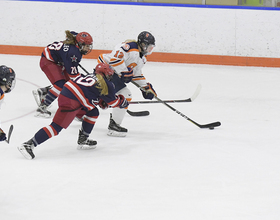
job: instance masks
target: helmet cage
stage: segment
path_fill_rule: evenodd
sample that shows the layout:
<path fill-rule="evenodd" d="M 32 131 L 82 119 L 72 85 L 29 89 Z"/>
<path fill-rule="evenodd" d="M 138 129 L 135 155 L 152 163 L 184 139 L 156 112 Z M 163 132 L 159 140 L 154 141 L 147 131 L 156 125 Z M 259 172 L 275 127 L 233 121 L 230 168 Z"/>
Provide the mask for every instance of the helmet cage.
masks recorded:
<path fill-rule="evenodd" d="M 154 44 L 147 44 L 143 43 L 140 45 L 141 49 L 143 55 L 148 55 L 152 54 L 152 52 L 155 46 Z"/>
<path fill-rule="evenodd" d="M 5 92 L 6 93 L 7 93 L 11 92 L 14 88 L 16 83 L 16 79 L 12 79 L 14 80 L 10 81 L 5 85 L 7 89 Z"/>
<path fill-rule="evenodd" d="M 152 54 L 153 49 L 155 46 L 155 40 L 154 36 L 150 33 L 146 31 L 142 31 L 138 36 L 138 45 L 139 45 L 141 49 L 141 53 L 144 55 L 148 55 Z"/>
<path fill-rule="evenodd" d="M 93 47 L 92 43 L 91 45 L 79 42 L 78 41 L 78 46 L 82 55 L 86 55 L 88 54 L 92 51 Z"/>
<path fill-rule="evenodd" d="M 15 72 L 10 68 L 6 66 L 2 65 L 1 67 L 0 65 L 0 85 L 4 85 L 5 86 L 7 90 L 6 89 L 5 93 L 8 93 L 12 91 L 15 86 L 16 81 L 15 76 Z"/>

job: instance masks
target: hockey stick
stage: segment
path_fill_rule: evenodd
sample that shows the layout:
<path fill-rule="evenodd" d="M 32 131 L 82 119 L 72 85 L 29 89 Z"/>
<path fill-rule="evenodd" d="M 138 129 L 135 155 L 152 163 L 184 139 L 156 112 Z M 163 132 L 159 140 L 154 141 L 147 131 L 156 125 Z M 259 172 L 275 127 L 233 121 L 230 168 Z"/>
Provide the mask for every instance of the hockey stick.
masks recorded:
<path fill-rule="evenodd" d="M 217 127 L 221 125 L 221 123 L 219 122 L 215 122 L 207 124 L 202 125 L 196 122 L 188 117 L 182 113 L 165 102 L 156 96 L 154 98 L 158 100 L 158 101 L 166 106 L 177 113 L 178 114 L 191 122 L 200 128 L 205 128 L 214 129 L 214 127 Z M 141 90 L 145 92 L 146 92 L 146 90 L 138 85 L 138 84 L 133 81 L 130 82 L 132 83 L 136 86 Z"/>
<path fill-rule="evenodd" d="M 127 113 L 132 116 L 146 116 L 150 114 L 149 111 L 143 111 L 133 112 L 129 110 L 127 110 Z M 78 64 L 79 68 L 80 66 L 81 68 L 85 73 L 90 74 L 81 64 Z"/>
<path fill-rule="evenodd" d="M 5 140 L 9 145 L 11 135 L 13 130 L 13 125 L 11 125 L 9 129 L 8 136 L 7 134 L 7 139 Z"/>
<path fill-rule="evenodd" d="M 190 102 L 194 101 L 194 100 L 198 95 L 199 94 L 201 89 L 201 85 L 199 84 L 195 92 L 191 97 L 187 99 L 177 100 L 164 100 L 165 103 L 169 103 L 170 102 L 174 103 L 185 102 Z M 127 110 L 127 113 L 132 116 L 148 116 L 150 114 L 149 111 L 145 111 L 133 112 L 129 110 Z M 129 102 L 129 104 L 144 104 L 157 103 L 161 103 L 158 101 L 131 101 L 133 102 Z"/>
<path fill-rule="evenodd" d="M 80 64 L 78 64 L 79 68 L 80 66 L 82 70 L 88 75 L 91 74 Z"/>
<path fill-rule="evenodd" d="M 127 113 L 132 116 L 137 116 L 135 117 L 140 116 L 147 116 L 151 113 L 148 111 L 143 111 L 133 112 L 127 109 Z"/>
<path fill-rule="evenodd" d="M 196 89 L 196 90 L 192 96 L 190 98 L 178 100 L 163 100 L 163 102 L 168 103 L 174 103 L 189 102 L 193 102 L 199 94 L 201 89 L 201 85 L 199 84 Z M 160 103 L 160 101 L 131 101 L 133 102 L 129 102 L 129 104 L 147 104 L 156 103 Z"/>

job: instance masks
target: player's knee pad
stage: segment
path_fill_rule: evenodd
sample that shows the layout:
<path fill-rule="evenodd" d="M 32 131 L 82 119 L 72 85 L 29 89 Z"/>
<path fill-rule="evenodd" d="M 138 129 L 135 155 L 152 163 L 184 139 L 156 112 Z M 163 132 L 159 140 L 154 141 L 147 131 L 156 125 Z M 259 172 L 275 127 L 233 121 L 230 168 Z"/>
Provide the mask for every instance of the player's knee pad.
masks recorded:
<path fill-rule="evenodd" d="M 93 116 L 97 116 L 98 117 L 99 116 L 99 112 L 98 108 L 95 108 L 91 110 L 86 113 L 86 116 L 92 117 Z"/>
<path fill-rule="evenodd" d="M 94 125 L 95 124 L 97 119 L 99 115 L 99 111 L 98 108 L 96 108 L 92 109 L 91 111 L 89 111 L 84 115 L 83 120 L 86 124 L 87 123 Z"/>

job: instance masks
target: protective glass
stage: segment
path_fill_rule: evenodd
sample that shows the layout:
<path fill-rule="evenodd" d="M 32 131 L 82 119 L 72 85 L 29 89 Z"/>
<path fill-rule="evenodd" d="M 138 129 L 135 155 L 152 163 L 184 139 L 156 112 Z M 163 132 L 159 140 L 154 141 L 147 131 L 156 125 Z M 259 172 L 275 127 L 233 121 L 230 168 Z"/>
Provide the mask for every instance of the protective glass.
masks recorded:
<path fill-rule="evenodd" d="M 148 55 L 152 54 L 153 48 L 154 50 L 155 45 L 151 44 L 147 46 L 146 51 L 147 56 Z"/>
<path fill-rule="evenodd" d="M 7 84 L 6 87 L 7 89 L 5 93 L 7 93 L 11 92 L 14 88 L 16 83 L 16 79 L 15 79 L 10 83 L 12 84 Z"/>

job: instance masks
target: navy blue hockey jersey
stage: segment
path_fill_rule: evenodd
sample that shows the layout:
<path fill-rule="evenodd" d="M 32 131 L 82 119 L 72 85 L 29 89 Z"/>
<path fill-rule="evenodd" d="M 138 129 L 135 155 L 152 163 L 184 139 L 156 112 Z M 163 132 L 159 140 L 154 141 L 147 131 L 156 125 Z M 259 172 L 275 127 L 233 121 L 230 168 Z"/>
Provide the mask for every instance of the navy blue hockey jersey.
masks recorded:
<path fill-rule="evenodd" d="M 68 74 L 71 79 L 76 77 L 79 73 L 78 72 L 78 65 L 82 59 L 82 55 L 77 45 L 65 44 L 62 42 L 52 42 L 54 43 L 48 45 L 44 50 L 42 54 L 42 56 L 46 57 L 49 60 L 59 65 L 60 65 L 64 66 Z"/>
<path fill-rule="evenodd" d="M 84 77 L 83 76 L 79 76 L 77 77 L 73 80 L 69 80 L 64 86 L 61 92 L 61 94 L 67 97 L 72 99 L 77 100 L 88 110 L 92 110 L 94 108 L 98 105 L 100 99 L 104 100 L 109 106 L 113 107 L 113 108 L 118 106 L 120 102 L 120 101 L 119 97 L 115 95 L 115 91 L 113 83 L 105 79 L 106 84 L 107 82 L 108 90 L 108 95 L 102 95 L 101 96 L 100 91 L 97 87 L 96 89 L 97 82 L 97 78 L 93 75 L 89 75 Z"/>

